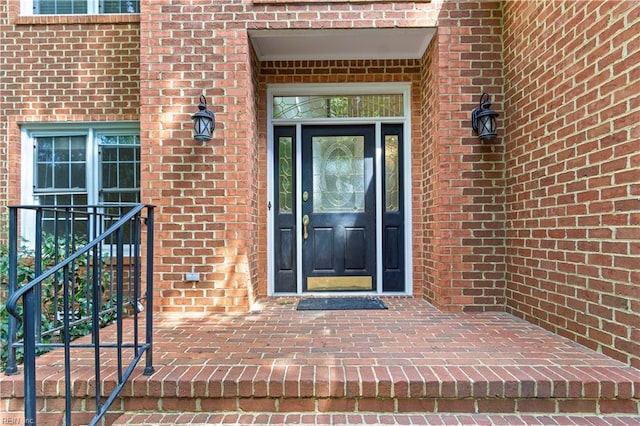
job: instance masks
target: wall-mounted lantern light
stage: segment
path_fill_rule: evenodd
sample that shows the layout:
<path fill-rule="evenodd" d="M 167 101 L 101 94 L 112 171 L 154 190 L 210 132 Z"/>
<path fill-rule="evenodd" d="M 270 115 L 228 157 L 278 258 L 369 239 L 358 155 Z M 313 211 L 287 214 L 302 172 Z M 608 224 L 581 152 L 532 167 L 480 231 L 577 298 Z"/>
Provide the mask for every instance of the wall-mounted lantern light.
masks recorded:
<path fill-rule="evenodd" d="M 207 102 L 205 96 L 201 94 L 200 98 L 200 102 L 198 106 L 199 110 L 190 117 L 194 122 L 194 137 L 196 140 L 205 142 L 211 140 L 212 133 L 215 128 L 215 118 L 213 113 L 207 109 Z"/>
<path fill-rule="evenodd" d="M 491 104 L 489 100 L 489 96 L 487 93 L 483 93 L 480 99 L 479 107 L 473 109 L 471 119 L 473 129 L 481 140 L 490 140 L 497 137 L 496 128 L 497 130 L 496 119 L 498 113 L 490 109 Z"/>

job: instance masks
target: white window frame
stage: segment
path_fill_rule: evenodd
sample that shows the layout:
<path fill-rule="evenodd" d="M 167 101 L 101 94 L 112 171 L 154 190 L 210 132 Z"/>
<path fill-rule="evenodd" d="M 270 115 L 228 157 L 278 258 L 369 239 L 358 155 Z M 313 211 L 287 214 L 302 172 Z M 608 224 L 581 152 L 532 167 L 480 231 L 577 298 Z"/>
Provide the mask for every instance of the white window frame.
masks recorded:
<path fill-rule="evenodd" d="M 21 4 L 20 13 L 21 16 L 40 16 L 40 14 L 33 14 L 34 4 L 34 0 L 21 0 Z M 78 16 L 89 15 L 96 15 L 101 14 L 99 5 L 102 0 L 85 0 L 87 3 L 87 14 L 73 14 Z M 47 14 L 44 16 L 55 16 L 60 14 Z M 128 13 L 121 13 L 124 14 L 130 14 Z"/>
<path fill-rule="evenodd" d="M 100 180 L 99 137 L 105 135 L 130 135 L 134 134 L 139 136 L 140 130 L 139 121 L 124 121 L 124 122 L 74 123 L 21 123 L 21 179 L 20 204 L 25 205 L 39 205 L 39 195 L 34 191 L 35 159 L 35 138 L 40 137 L 65 136 L 77 136 L 82 135 L 86 137 L 87 144 L 86 157 L 87 161 L 86 178 L 87 204 L 92 205 L 99 204 Z M 26 241 L 31 242 L 35 241 L 35 230 L 30 227 L 21 230 L 21 235 Z M 31 223 L 34 219 L 34 212 L 25 209 L 21 212 L 23 223 Z"/>

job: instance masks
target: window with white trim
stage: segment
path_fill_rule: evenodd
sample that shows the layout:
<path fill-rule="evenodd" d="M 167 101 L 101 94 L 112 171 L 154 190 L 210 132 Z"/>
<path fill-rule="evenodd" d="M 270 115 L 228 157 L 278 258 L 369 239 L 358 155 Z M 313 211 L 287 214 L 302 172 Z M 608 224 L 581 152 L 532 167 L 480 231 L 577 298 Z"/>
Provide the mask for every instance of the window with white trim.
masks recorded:
<path fill-rule="evenodd" d="M 29 204 L 62 206 L 77 205 L 91 205 L 117 203 L 140 203 L 140 142 L 138 125 L 124 124 L 101 125 L 94 126 L 73 125 L 69 127 L 59 126 L 33 125 L 23 133 L 31 142 L 30 149 L 23 149 L 23 156 L 32 156 L 33 161 L 29 162 L 25 157 L 25 164 L 33 164 L 33 170 L 23 169 L 24 182 L 32 181 L 32 204 L 27 198 L 23 200 Z M 56 219 L 52 216 L 45 217 L 44 232 L 52 232 Z M 86 230 L 87 224 L 79 220 L 77 226 L 84 229 L 84 234 L 89 236 Z M 23 191 L 29 191 L 28 187 L 23 187 Z"/>
<path fill-rule="evenodd" d="M 87 14 L 91 15 L 100 14 L 128 14 L 140 12 L 140 0 L 22 0 L 21 5 L 21 15 L 49 15 L 72 14 Z"/>

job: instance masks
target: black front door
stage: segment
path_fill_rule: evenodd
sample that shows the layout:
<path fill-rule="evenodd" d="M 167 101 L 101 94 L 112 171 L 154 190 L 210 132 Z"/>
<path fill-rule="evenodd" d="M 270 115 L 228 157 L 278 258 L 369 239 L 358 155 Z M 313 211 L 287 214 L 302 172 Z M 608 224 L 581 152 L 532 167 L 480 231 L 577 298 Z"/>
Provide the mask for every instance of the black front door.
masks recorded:
<path fill-rule="evenodd" d="M 402 124 L 381 124 L 380 143 L 375 144 L 375 125 L 346 125 L 274 126 L 273 165 L 275 187 L 273 205 L 269 202 L 269 208 L 274 208 L 273 235 L 274 293 L 281 294 L 314 291 L 377 291 L 376 282 L 382 282 L 382 292 L 405 292 L 405 278 L 404 195 L 402 190 L 404 181 Z M 381 173 L 374 165 L 375 146 L 381 147 Z M 381 233 L 377 240 L 376 210 L 380 216 Z M 376 262 L 380 262 L 380 278 L 376 281 Z M 380 173 L 380 188 L 375 189 L 376 173 Z M 381 244 L 378 260 L 376 244 Z M 298 139 L 297 128 L 301 133 Z"/>
<path fill-rule="evenodd" d="M 376 240 L 374 159 L 375 145 L 374 125 L 333 125 L 329 126 L 303 126 L 302 131 L 302 205 L 301 215 L 303 291 L 371 291 L 376 289 Z"/>

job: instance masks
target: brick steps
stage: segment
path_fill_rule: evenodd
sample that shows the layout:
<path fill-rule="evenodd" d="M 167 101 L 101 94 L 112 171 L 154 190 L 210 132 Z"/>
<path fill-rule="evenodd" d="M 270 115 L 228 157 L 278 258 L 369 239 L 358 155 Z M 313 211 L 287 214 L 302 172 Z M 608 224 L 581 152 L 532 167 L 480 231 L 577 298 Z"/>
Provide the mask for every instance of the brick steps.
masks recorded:
<path fill-rule="evenodd" d="M 219 424 L 236 423 L 242 419 L 242 424 L 290 424 L 296 417 L 312 424 L 324 424 L 326 419 L 335 424 L 348 417 L 352 423 L 392 424 L 390 418 L 401 424 L 437 424 L 442 420 L 466 418 L 465 423 L 530 424 L 532 419 L 542 419 L 540 424 L 591 424 L 591 419 L 599 419 L 595 424 L 631 424 L 628 419 L 640 420 L 640 378 L 633 375 L 634 370 L 624 366 L 601 368 L 500 367 L 464 366 L 446 368 L 402 366 L 343 367 L 290 365 L 286 367 L 264 366 L 199 366 L 166 368 L 150 377 L 143 376 L 140 368 L 111 408 L 107 424 L 175 424 L 179 416 L 186 423 Z M 91 410 L 93 406 L 90 395 L 94 386 L 92 382 L 79 378 L 72 382 L 74 393 L 74 421 L 87 408 Z M 41 404 L 45 412 L 63 410 L 64 403 L 58 391 L 64 391 L 57 377 L 48 377 L 38 385 L 50 391 Z M 109 392 L 115 384 L 107 379 L 103 384 L 103 393 Z M 20 409 L 21 398 L 14 397 L 10 409 Z"/>
<path fill-rule="evenodd" d="M 122 415 L 111 425 L 137 425 L 142 426 L 186 424 L 191 425 L 203 424 L 230 425 L 446 425 L 535 425 L 606 425 L 629 426 L 640 425 L 640 420 L 637 416 L 623 415 L 553 415 L 519 414 L 435 414 L 413 413 L 400 414 L 378 413 L 263 413 L 198 413 L 183 412 L 179 413 L 130 413 Z"/>
<path fill-rule="evenodd" d="M 388 424 L 393 417 L 400 424 L 460 424 L 455 419 L 464 417 L 469 424 L 634 424 L 626 420 L 640 418 L 640 371 L 504 313 L 457 314 L 440 312 L 418 300 L 406 298 L 387 298 L 388 311 L 298 312 L 293 304 L 272 300 L 266 301 L 263 310 L 241 315 L 215 315 L 191 318 L 158 316 L 155 326 L 154 375 L 142 376 L 143 366 L 139 364 L 113 406 L 105 424 L 172 424 L 184 422 L 175 418 L 181 414 L 192 420 L 183 423 L 237 423 L 240 417 L 245 424 L 295 424 L 299 415 L 312 424 L 341 423 L 344 418 L 355 424 Z M 42 408 L 52 412 L 60 411 L 65 384 L 60 351 L 53 351 L 38 358 L 38 386 L 46 396 Z M 86 374 L 93 361 L 90 352 L 74 351 L 72 381 L 74 413 L 90 409 L 95 383 Z M 0 377 L 0 394 L 8 398 L 0 411 L 20 411 L 23 385 L 20 376 Z M 103 355 L 102 394 L 107 396 L 114 387 L 113 359 L 107 354 Z"/>

